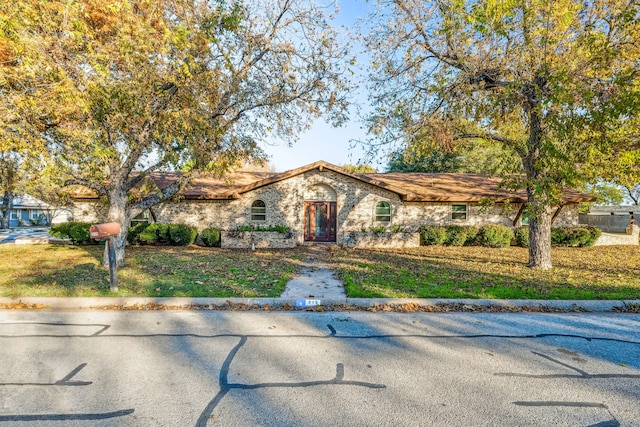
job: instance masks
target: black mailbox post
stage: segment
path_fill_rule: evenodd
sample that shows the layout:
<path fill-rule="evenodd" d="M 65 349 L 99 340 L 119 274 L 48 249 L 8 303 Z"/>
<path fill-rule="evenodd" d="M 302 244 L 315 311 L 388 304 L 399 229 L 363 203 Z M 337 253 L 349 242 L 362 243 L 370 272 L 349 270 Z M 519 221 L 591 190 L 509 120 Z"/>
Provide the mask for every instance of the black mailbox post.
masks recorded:
<path fill-rule="evenodd" d="M 118 291 L 117 274 L 117 267 L 115 251 L 115 243 L 113 239 L 120 234 L 121 229 L 119 223 L 115 222 L 99 224 L 90 226 L 90 237 L 99 240 L 105 240 L 106 244 L 110 276 L 110 289 L 113 293 Z"/>

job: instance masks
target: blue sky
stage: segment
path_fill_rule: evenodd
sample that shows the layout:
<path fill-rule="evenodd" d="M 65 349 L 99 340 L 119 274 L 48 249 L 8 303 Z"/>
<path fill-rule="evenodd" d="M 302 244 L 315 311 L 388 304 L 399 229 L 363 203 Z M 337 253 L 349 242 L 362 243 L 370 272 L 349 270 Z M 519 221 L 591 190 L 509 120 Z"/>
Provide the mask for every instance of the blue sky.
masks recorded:
<path fill-rule="evenodd" d="M 270 158 L 270 164 L 274 166 L 277 171 L 284 171 L 296 168 L 319 160 L 323 160 L 336 165 L 348 164 L 357 164 L 364 156 L 364 150 L 359 146 L 354 146 L 352 141 L 365 139 L 366 133 L 356 114 L 354 108 L 350 115 L 350 121 L 340 128 L 334 128 L 322 119 L 318 120 L 310 130 L 300 135 L 296 142 L 290 147 L 281 142 L 262 146 Z M 343 28 L 352 30 L 359 18 L 364 18 L 371 7 L 371 3 L 364 0 L 337 0 L 340 11 L 332 25 L 338 29 Z M 355 98 L 360 104 L 360 108 L 366 108 L 366 94 L 362 88 Z M 366 59 L 360 54 L 358 67 L 366 69 Z M 380 163 L 373 162 L 373 166 L 381 173 L 384 168 L 384 162 Z M 355 45 L 355 49 L 362 48 Z"/>

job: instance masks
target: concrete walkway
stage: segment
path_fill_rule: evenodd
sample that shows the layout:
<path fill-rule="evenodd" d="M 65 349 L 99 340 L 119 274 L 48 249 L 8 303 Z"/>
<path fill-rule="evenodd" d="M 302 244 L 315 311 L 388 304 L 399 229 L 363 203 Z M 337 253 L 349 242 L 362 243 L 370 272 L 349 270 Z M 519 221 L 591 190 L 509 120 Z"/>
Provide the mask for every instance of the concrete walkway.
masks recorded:
<path fill-rule="evenodd" d="M 346 294 L 343 283 L 340 280 L 336 279 L 333 271 L 329 269 L 323 261 L 326 256 L 327 248 L 322 246 L 312 246 L 309 250 L 309 255 L 306 259 L 302 261 L 304 267 L 302 271 L 287 283 L 285 290 L 281 295 L 281 298 L 290 299 L 307 299 L 307 298 L 328 300 L 337 300 L 346 299 Z"/>

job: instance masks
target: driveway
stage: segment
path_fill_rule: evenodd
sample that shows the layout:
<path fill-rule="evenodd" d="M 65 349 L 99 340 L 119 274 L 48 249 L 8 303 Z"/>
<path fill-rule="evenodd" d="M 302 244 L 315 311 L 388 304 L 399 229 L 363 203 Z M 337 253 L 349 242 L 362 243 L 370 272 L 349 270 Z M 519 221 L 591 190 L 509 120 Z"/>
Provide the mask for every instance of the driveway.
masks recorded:
<path fill-rule="evenodd" d="M 217 426 L 443 426 L 637 426 L 640 419 L 640 314 L 550 314 L 307 312 L 137 311 L 0 311 L 0 423 L 16 426 Z"/>

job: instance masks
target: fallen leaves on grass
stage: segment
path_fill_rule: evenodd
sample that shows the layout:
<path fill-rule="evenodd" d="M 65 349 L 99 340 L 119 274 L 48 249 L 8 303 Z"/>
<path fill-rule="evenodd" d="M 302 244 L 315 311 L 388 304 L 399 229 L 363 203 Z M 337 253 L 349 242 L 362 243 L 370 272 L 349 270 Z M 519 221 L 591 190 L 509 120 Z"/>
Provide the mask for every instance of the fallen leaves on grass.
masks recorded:
<path fill-rule="evenodd" d="M 327 262 L 337 271 L 347 286 L 347 294 L 351 297 L 376 298 L 455 298 L 512 299 L 640 299 L 640 278 L 637 267 L 640 263 L 640 252 L 637 247 L 625 246 L 583 248 L 554 248 L 552 253 L 554 265 L 552 271 L 527 268 L 528 249 L 515 247 L 500 249 L 468 247 L 429 246 L 411 249 L 377 250 L 335 250 Z"/>
<path fill-rule="evenodd" d="M 287 281 L 299 266 L 289 258 L 293 254 L 302 253 L 305 249 L 247 251 L 216 248 L 132 246 L 126 249 L 126 266 L 118 269 L 119 296 L 180 297 L 275 297 L 281 294 Z M 18 297 L 27 296 L 111 296 L 108 270 L 100 266 L 104 250 L 97 246 L 56 246 L 24 245 L 25 247 L 8 248 L 0 247 L 0 296 Z M 9 256 L 2 256 L 10 252 Z"/>
<path fill-rule="evenodd" d="M 227 301 L 221 305 L 211 304 L 199 305 L 195 304 L 181 305 L 175 305 L 158 303 L 92 306 L 88 309 L 134 311 L 171 310 L 200 310 L 223 311 L 291 311 L 324 312 L 347 312 L 354 311 L 408 313 L 412 312 L 429 313 L 482 312 L 487 313 L 505 313 L 528 312 L 555 313 L 588 312 L 586 308 L 575 305 L 569 308 L 561 308 L 542 305 L 536 306 L 489 305 L 456 303 L 420 304 L 416 303 L 394 304 L 376 304 L 369 306 L 345 304 L 336 304 L 302 308 L 296 308 L 287 303 L 280 305 L 233 303 L 235 302 Z M 613 311 L 625 311 L 625 307 L 615 307 Z"/>

